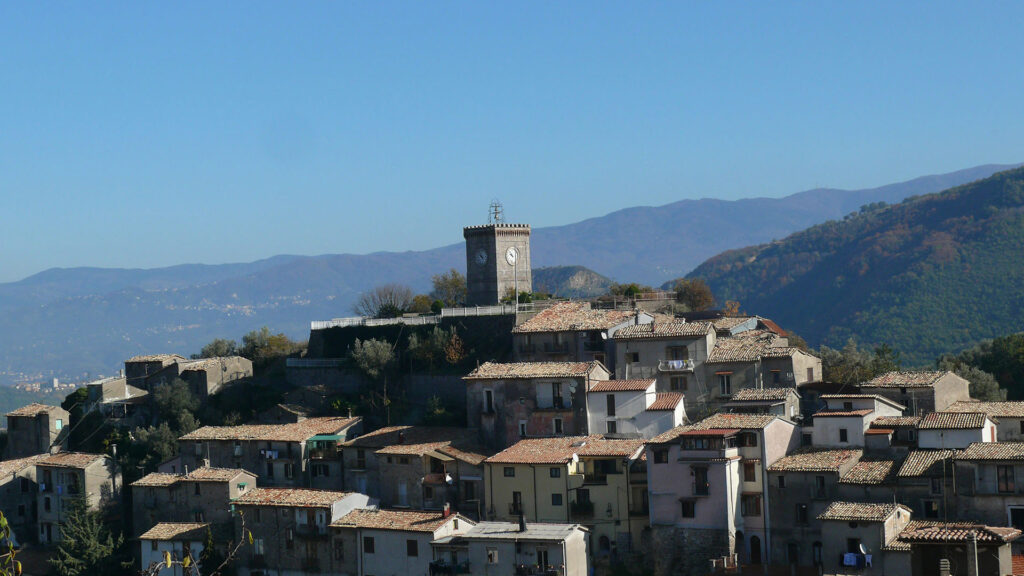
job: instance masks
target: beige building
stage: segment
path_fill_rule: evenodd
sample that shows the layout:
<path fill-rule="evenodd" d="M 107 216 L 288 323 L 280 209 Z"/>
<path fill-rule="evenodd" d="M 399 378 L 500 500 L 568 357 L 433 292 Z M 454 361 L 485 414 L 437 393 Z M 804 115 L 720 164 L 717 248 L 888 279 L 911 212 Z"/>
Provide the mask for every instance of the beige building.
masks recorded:
<path fill-rule="evenodd" d="M 614 334 L 616 358 L 615 363 L 616 379 L 654 378 L 657 382 L 657 392 L 682 392 L 691 404 L 703 400 L 708 384 L 704 379 L 704 364 L 716 343 L 716 332 L 711 322 L 686 322 L 682 320 L 673 320 L 626 326 Z"/>
<path fill-rule="evenodd" d="M 1000 441 L 1024 441 L 1024 401 L 983 402 L 970 400 L 971 401 L 957 401 L 946 408 L 944 412 L 969 412 L 974 413 L 978 412 L 985 413 L 997 426 L 997 436 Z"/>
<path fill-rule="evenodd" d="M 9 524 L 16 544 L 35 542 L 36 536 L 37 496 L 39 492 L 36 476 L 36 462 L 47 457 L 44 453 L 15 459 L 0 461 L 0 509 Z"/>
<path fill-rule="evenodd" d="M 120 473 L 115 472 L 115 462 L 107 455 L 70 452 L 61 452 L 36 461 L 36 478 L 40 492 L 37 505 L 40 544 L 59 543 L 61 538 L 59 524 L 65 520 L 68 507 L 72 499 L 84 499 L 89 509 L 99 509 L 104 506 L 118 501 L 121 485 Z"/>
<path fill-rule="evenodd" d="M 908 574 L 910 570 L 910 554 L 900 546 L 898 540 L 901 533 L 911 521 L 911 511 L 906 506 L 890 503 L 866 503 L 837 501 L 830 504 L 817 518 L 823 525 L 823 538 L 820 548 L 811 550 L 817 565 L 827 574 L 841 574 L 853 572 L 867 576 L 880 576 L 898 574 Z"/>
<path fill-rule="evenodd" d="M 600 362 L 614 372 L 616 360 L 616 336 L 623 330 L 637 324 L 644 324 L 652 321 L 654 317 L 641 311 L 629 310 L 594 308 L 590 302 L 560 302 L 519 324 L 512 330 L 514 359 L 518 362 Z"/>
<path fill-rule="evenodd" d="M 69 413 L 63 408 L 34 403 L 6 414 L 7 422 L 7 444 L 4 459 L 14 459 L 39 454 L 47 454 L 51 452 L 51 448 L 62 449 L 66 446 L 66 434 L 62 434 L 64 427 L 69 424 Z"/>
<path fill-rule="evenodd" d="M 609 371 L 597 361 L 588 363 L 576 362 L 552 362 L 484 363 L 464 378 L 467 383 L 467 418 L 469 427 L 478 430 L 483 444 L 491 449 L 500 450 L 525 438 L 583 435 L 588 431 L 587 393 L 596 383 L 609 380 Z"/>
<path fill-rule="evenodd" d="M 490 576 L 536 576 L 547 575 L 570 576 L 589 576 L 588 536 L 586 528 L 577 524 L 532 523 L 526 522 L 480 522 L 461 535 L 436 539 L 433 544 L 435 562 L 431 565 L 434 574 L 483 574 Z"/>
<path fill-rule="evenodd" d="M 147 475 L 131 484 L 133 510 L 132 511 L 134 534 L 141 534 L 159 523 L 206 522 L 218 527 L 232 528 L 231 502 L 256 487 L 257 479 L 253 473 L 240 469 L 200 468 L 185 473 L 173 474 L 155 472 Z"/>
<path fill-rule="evenodd" d="M 883 395 L 906 407 L 905 416 L 923 415 L 929 412 L 943 411 L 955 402 L 970 400 L 968 381 L 951 372 L 933 371 L 897 371 L 883 374 L 859 386 L 862 393 Z"/>
<path fill-rule="evenodd" d="M 432 567 L 434 556 L 431 543 L 438 540 L 446 540 L 463 534 L 474 526 L 474 522 L 458 514 L 407 510 L 356 509 L 331 524 L 332 539 L 335 557 L 341 565 L 333 569 L 333 573 L 352 574 L 363 576 L 398 574 L 413 576 L 428 576 L 433 574 Z M 455 565 L 462 563 L 465 559 L 455 558 Z"/>

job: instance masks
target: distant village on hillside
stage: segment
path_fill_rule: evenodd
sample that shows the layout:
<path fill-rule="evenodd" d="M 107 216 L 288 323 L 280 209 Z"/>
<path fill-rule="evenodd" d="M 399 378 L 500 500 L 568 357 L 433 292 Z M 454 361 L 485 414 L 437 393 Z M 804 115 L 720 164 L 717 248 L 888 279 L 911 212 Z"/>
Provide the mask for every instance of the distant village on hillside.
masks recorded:
<path fill-rule="evenodd" d="M 58 552 L 91 517 L 126 536 L 117 560 L 133 560 L 132 574 L 207 575 L 222 565 L 238 576 L 391 575 L 583 576 L 598 575 L 836 574 L 903 575 L 1024 574 L 1024 402 L 972 400 L 970 382 L 952 372 L 886 370 L 854 383 L 825 381 L 821 359 L 774 321 L 732 304 L 719 311 L 681 301 L 678 291 L 628 290 L 609 298 L 571 300 L 533 297 L 529 225 L 505 223 L 496 206 L 487 225 L 465 227 L 466 265 L 464 292 L 424 313 L 311 320 L 308 345 L 276 363 L 241 356 L 232 342 L 197 358 L 159 351 L 125 360 L 123 372 L 73 390 L 64 406 L 33 404 L 9 412 L 0 473 L 0 507 L 25 574 L 46 574 L 68 560 Z"/>

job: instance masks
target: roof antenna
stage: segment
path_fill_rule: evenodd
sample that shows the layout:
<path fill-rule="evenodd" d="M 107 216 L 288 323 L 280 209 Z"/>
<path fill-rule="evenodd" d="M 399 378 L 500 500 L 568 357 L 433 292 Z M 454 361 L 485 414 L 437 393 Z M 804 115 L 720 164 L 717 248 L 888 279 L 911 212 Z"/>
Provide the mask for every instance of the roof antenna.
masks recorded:
<path fill-rule="evenodd" d="M 500 224 L 504 222 L 504 212 L 502 204 L 499 200 L 493 199 L 490 204 L 489 209 L 488 224 Z"/>

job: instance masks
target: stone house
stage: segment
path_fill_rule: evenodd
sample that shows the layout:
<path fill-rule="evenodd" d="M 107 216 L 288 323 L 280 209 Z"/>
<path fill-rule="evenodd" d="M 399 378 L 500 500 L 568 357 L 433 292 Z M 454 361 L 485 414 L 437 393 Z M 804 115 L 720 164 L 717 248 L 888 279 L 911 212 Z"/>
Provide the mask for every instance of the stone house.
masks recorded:
<path fill-rule="evenodd" d="M 865 434 L 876 417 L 897 417 L 901 415 L 904 407 L 883 396 L 863 394 L 824 394 L 819 397 L 826 402 L 826 408 L 814 414 L 811 422 L 805 424 L 803 432 L 812 434 L 812 443 L 816 446 L 847 447 L 865 447 Z"/>
<path fill-rule="evenodd" d="M 894 547 L 908 551 L 910 556 L 910 569 L 899 573 L 915 576 L 930 576 L 944 573 L 941 565 L 943 561 L 967 574 L 997 575 L 1011 574 L 1015 572 L 1010 544 L 1022 535 L 1019 529 L 969 523 L 914 520 L 904 529 Z"/>
<path fill-rule="evenodd" d="M 880 576 L 892 574 L 907 574 L 910 570 L 910 554 L 899 546 L 892 547 L 897 544 L 901 533 L 911 521 L 911 510 L 901 505 L 891 503 L 866 503 L 838 501 L 830 504 L 816 519 L 822 523 L 823 540 L 820 547 L 811 550 L 816 564 L 827 574 L 840 574 L 852 572 L 866 576 Z"/>
<path fill-rule="evenodd" d="M 189 556 L 191 563 L 202 569 L 201 561 L 207 530 L 211 528 L 209 523 L 189 522 L 185 523 L 169 522 L 162 522 L 152 527 L 139 536 L 139 548 L 140 568 L 146 569 L 154 564 L 164 562 L 165 553 L 169 553 L 173 561 L 178 562 Z M 192 576 L 193 570 L 174 563 L 171 568 L 162 568 L 159 573 L 171 576 Z"/>
<path fill-rule="evenodd" d="M 814 550 L 823 547 L 823 525 L 818 518 L 832 502 L 838 499 L 839 482 L 860 460 L 863 451 L 859 449 L 840 449 L 804 447 L 778 460 L 769 466 L 768 507 L 771 520 L 771 529 L 769 535 L 769 560 L 771 564 L 787 564 L 801 566 L 813 566 L 815 561 Z"/>
<path fill-rule="evenodd" d="M 864 456 L 840 478 L 836 492 L 836 498 L 846 502 L 861 502 L 865 503 L 888 502 L 893 502 L 897 499 L 898 481 L 897 475 L 903 463 L 903 455 L 870 455 L 866 452 Z"/>
<path fill-rule="evenodd" d="M 0 508 L 10 527 L 16 544 L 34 542 L 36 537 L 37 503 L 38 487 L 37 483 L 35 463 L 47 457 L 46 453 L 20 458 L 0 461 Z"/>
<path fill-rule="evenodd" d="M 957 401 L 946 408 L 944 412 L 978 412 L 985 413 L 997 426 L 997 436 L 1000 441 L 1024 441 L 1024 401 L 983 402 L 970 400 L 972 401 Z"/>
<path fill-rule="evenodd" d="M 684 398 L 681 393 L 656 393 L 656 379 L 613 380 L 598 382 L 588 392 L 588 425 L 590 434 L 615 434 L 638 435 L 645 438 L 651 438 L 684 423 L 686 419 Z"/>
<path fill-rule="evenodd" d="M 1000 526 L 1024 527 L 1024 442 L 987 442 L 972 444 L 953 457 L 956 479 L 956 504 L 958 517 Z"/>
<path fill-rule="evenodd" d="M 461 515 L 437 511 L 431 512 L 407 510 L 379 509 L 356 509 L 331 524 L 333 548 L 336 561 L 346 565 L 335 567 L 335 571 L 361 575 L 402 574 L 413 576 L 426 576 L 432 573 L 431 569 L 434 559 L 432 541 L 453 539 L 471 529 L 474 523 Z M 466 559 L 456 558 L 455 566 Z"/>
<path fill-rule="evenodd" d="M 883 395 L 906 407 L 905 416 L 923 415 L 929 412 L 943 411 L 955 402 L 970 400 L 968 381 L 951 372 L 933 371 L 894 371 L 876 377 L 860 386 L 862 393 Z"/>
<path fill-rule="evenodd" d="M 963 449 L 974 443 L 981 442 L 996 442 L 997 429 L 995 424 L 986 414 L 979 412 L 970 413 L 966 412 L 954 413 L 934 412 L 925 415 L 918 424 L 918 446 L 923 449 Z"/>
<path fill-rule="evenodd" d="M 513 357 L 516 362 L 599 362 L 615 371 L 615 336 L 623 327 L 651 322 L 654 317 L 642 311 L 593 308 L 590 302 L 573 301 L 555 304 L 516 326 L 512 329 L 513 345 Z"/>
<path fill-rule="evenodd" d="M 897 501 L 909 507 L 917 518 L 935 520 L 948 517 L 956 517 L 955 480 L 954 459 L 960 450 L 911 450 L 904 459 L 897 474 L 896 485 L 896 495 Z"/>
<path fill-rule="evenodd" d="M 467 384 L 467 418 L 469 427 L 479 431 L 480 437 L 485 446 L 497 450 L 505 448 L 524 438 L 561 436 L 585 434 L 589 428 L 587 418 L 587 393 L 596 383 L 609 380 L 609 371 L 599 362 L 588 363 L 556 362 L 484 363 L 464 378 Z"/>
<path fill-rule="evenodd" d="M 456 573 L 486 574 L 490 576 L 515 576 L 553 574 L 561 576 L 586 576 L 590 575 L 588 547 L 589 536 L 586 528 L 577 524 L 529 523 L 525 522 L 480 522 L 461 535 L 436 539 L 432 545 L 435 559 L 432 574 L 451 574 L 454 567 Z"/>
<path fill-rule="evenodd" d="M 94 510 L 118 501 L 121 487 L 121 480 L 113 459 L 106 455 L 71 452 L 61 452 L 36 461 L 36 479 L 40 492 L 37 502 L 40 544 L 60 543 L 59 523 L 64 521 L 70 501 L 74 499 L 84 499 L 88 507 Z"/>
<path fill-rule="evenodd" d="M 139 408 L 147 402 L 149 393 L 142 389 L 128 384 L 125 377 L 111 377 L 91 382 L 87 384 L 88 393 L 84 412 L 98 411 L 114 424 L 120 427 L 130 427 L 142 424 Z"/>
<path fill-rule="evenodd" d="M 653 532 L 655 574 L 705 570 L 710 560 L 737 555 L 742 563 L 759 564 L 767 561 L 770 528 L 775 520 L 768 515 L 771 495 L 765 489 L 768 479 L 765 468 L 798 447 L 799 435 L 795 424 L 776 415 L 718 413 L 694 424 L 677 428 L 651 440 L 646 449 L 650 503 L 649 521 Z"/>
<path fill-rule="evenodd" d="M 220 357 L 190 360 L 176 354 L 156 354 L 133 357 L 125 361 L 125 377 L 127 384 L 150 391 L 154 386 L 171 383 L 174 379 L 181 379 L 187 383 L 191 392 L 201 399 L 218 392 L 231 383 L 253 375 L 252 362 L 245 358 L 238 356 Z"/>
<path fill-rule="evenodd" d="M 449 505 L 451 509 L 473 518 L 478 517 L 486 505 L 484 494 L 483 465 L 486 454 L 479 446 L 474 432 L 463 428 L 412 426 L 396 426 L 380 429 L 346 442 L 343 446 L 345 488 L 365 493 L 381 500 L 382 506 L 439 510 Z"/>
<path fill-rule="evenodd" d="M 913 448 L 917 446 L 918 433 L 917 427 L 921 420 L 921 416 L 899 416 L 897 417 L 876 417 L 871 423 L 871 428 L 889 431 L 888 442 L 891 447 Z"/>
<path fill-rule="evenodd" d="M 233 503 L 236 511 L 235 538 L 242 538 L 242 526 L 253 534 L 253 544 L 244 549 L 237 559 L 239 573 L 253 575 L 286 574 L 292 576 L 301 576 L 322 573 L 339 573 L 347 560 L 336 560 L 329 526 L 354 510 L 371 507 L 372 503 L 368 496 L 356 493 L 292 488 L 256 488 L 240 496 Z"/>
<path fill-rule="evenodd" d="M 124 376 L 128 385 L 149 391 L 152 384 L 160 382 L 168 383 L 179 375 L 175 364 L 187 361 L 186 357 L 176 354 L 153 354 L 149 355 L 139 355 L 125 360 Z"/>
<path fill-rule="evenodd" d="M 773 414 L 791 420 L 797 419 L 800 414 L 800 396 L 796 389 L 791 388 L 745 388 L 734 393 L 728 402 L 723 405 L 722 409 L 727 412 L 740 413 L 752 413 Z"/>
<path fill-rule="evenodd" d="M 616 357 L 615 362 L 615 375 L 619 379 L 654 378 L 657 383 L 656 388 L 657 392 L 677 392 L 685 394 L 689 402 L 697 403 L 707 383 L 701 381 L 705 369 L 704 364 L 716 344 L 716 332 L 711 322 L 687 322 L 681 320 L 657 321 L 644 324 L 630 325 L 618 330 L 614 337 Z"/>
<path fill-rule="evenodd" d="M 323 417 L 306 419 L 296 423 L 275 425 L 205 426 L 180 437 L 178 443 L 182 466 L 191 469 L 206 467 L 244 469 L 258 475 L 262 486 L 309 486 L 314 481 L 313 472 L 317 472 L 317 484 L 342 488 L 341 458 L 327 447 L 318 447 L 316 437 L 327 438 L 326 443 L 340 442 L 361 430 L 362 418 Z M 327 476 L 320 480 L 319 474 L 330 474 L 334 481 L 327 482 Z"/>
<path fill-rule="evenodd" d="M 15 459 L 38 454 L 49 454 L 52 446 L 60 450 L 66 448 L 67 434 L 62 434 L 63 429 L 69 422 L 69 413 L 62 408 L 37 403 L 33 403 L 6 414 L 7 422 L 7 444 L 4 459 Z"/>
<path fill-rule="evenodd" d="M 162 522 L 180 523 L 185 522 L 206 522 L 218 527 L 226 526 L 230 529 L 232 523 L 231 502 L 248 491 L 256 488 L 257 476 L 243 469 L 198 468 L 187 473 L 171 474 L 155 472 L 147 475 L 131 484 L 133 508 L 132 512 L 134 533 L 139 534 Z"/>

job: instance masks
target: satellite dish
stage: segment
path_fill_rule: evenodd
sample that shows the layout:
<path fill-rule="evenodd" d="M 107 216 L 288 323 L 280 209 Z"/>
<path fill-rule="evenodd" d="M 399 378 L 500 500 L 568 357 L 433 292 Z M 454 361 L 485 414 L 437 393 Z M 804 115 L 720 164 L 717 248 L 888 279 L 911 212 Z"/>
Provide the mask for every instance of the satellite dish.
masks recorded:
<path fill-rule="evenodd" d="M 859 550 L 861 554 L 865 555 L 869 552 L 868 551 L 862 542 L 859 545 Z"/>

